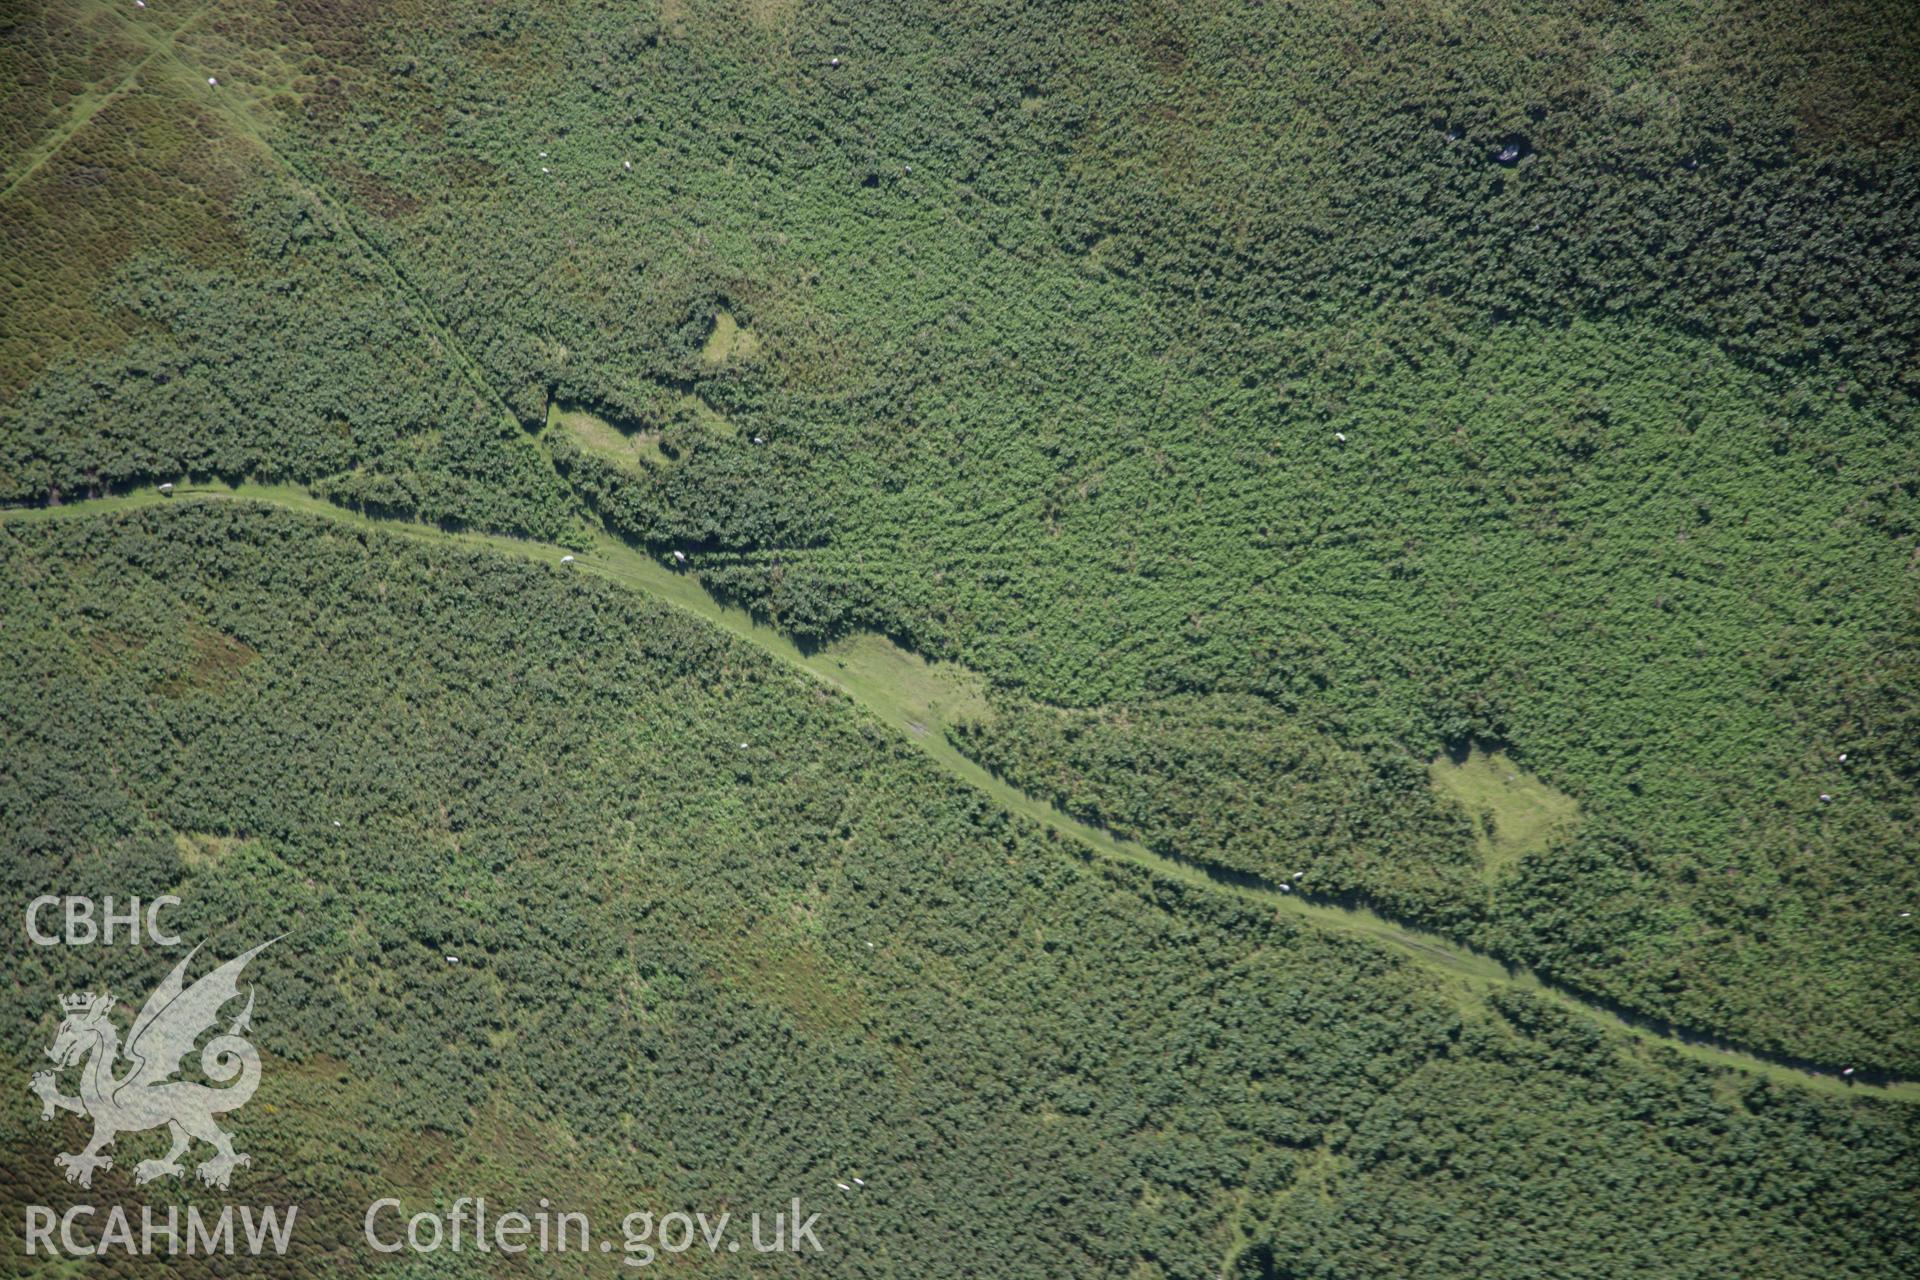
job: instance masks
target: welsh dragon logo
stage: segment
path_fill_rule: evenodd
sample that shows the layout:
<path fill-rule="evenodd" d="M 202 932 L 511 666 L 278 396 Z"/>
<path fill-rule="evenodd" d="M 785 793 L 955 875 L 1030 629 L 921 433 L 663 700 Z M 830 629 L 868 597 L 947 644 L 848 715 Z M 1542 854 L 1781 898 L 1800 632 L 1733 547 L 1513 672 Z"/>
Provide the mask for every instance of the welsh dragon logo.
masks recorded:
<path fill-rule="evenodd" d="M 132 1024 L 125 1046 L 126 1067 L 120 1075 L 121 1043 L 111 1015 L 114 1002 L 110 993 L 77 993 L 61 997 L 63 1020 L 47 1054 L 62 1070 L 82 1063 L 78 1098 L 59 1093 L 54 1071 L 34 1074 L 31 1088 L 43 1101 L 42 1120 L 51 1120 L 59 1109 L 92 1118 L 95 1130 L 83 1151 L 54 1157 L 70 1182 L 89 1188 L 94 1171 L 112 1168 L 112 1157 L 101 1153 L 121 1134 L 167 1126 L 173 1143 L 165 1158 L 142 1160 L 135 1169 L 135 1184 L 185 1175 L 180 1160 L 196 1139 L 215 1148 L 215 1154 L 197 1165 L 198 1176 L 206 1186 L 227 1188 L 234 1168 L 252 1163 L 213 1118 L 244 1106 L 257 1089 L 261 1068 L 259 1053 L 246 1037 L 254 1004 L 250 987 L 245 1007 L 200 1050 L 199 1065 L 206 1077 L 216 1082 L 238 1081 L 221 1089 L 176 1078 L 182 1060 L 202 1034 L 217 1023 L 221 1007 L 239 996 L 238 981 L 244 967 L 276 938 L 238 956 L 187 986 L 184 976 L 196 946 L 153 991 Z"/>

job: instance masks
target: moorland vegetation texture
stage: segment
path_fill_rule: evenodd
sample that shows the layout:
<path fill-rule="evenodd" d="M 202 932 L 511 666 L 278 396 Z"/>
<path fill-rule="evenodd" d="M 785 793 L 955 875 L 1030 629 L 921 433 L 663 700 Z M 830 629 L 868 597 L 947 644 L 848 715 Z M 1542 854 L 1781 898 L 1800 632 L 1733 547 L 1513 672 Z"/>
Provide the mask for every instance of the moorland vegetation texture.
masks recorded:
<path fill-rule="evenodd" d="M 1920 1077 L 1920 822 L 1919 23 L 1910 4 L 1607 5 L 506 3 L 19 0 L 0 50 L 0 503 L 38 508 L 198 479 L 278 481 L 380 522 L 504 533 L 584 552 L 608 532 L 809 647 L 871 631 L 974 672 L 985 694 L 915 725 L 1028 798 L 1178 862 L 1376 911 L 1534 972 L 1577 999 L 1821 1071 Z M 1525 991 L 1467 985 L 1406 954 L 1052 837 L 844 698 L 659 600 L 480 549 L 267 506 L 187 501 L 0 524 L 0 825 L 11 892 L 185 892 L 196 938 L 297 930 L 306 959 L 274 980 L 275 1113 L 250 1120 L 259 1198 L 300 1197 L 333 1234 L 282 1274 L 371 1266 L 352 1244 L 364 1192 L 571 1189 L 588 1206 L 779 1197 L 870 1169 L 875 1193 L 834 1216 L 833 1275 L 1895 1276 L 1916 1272 L 1914 1107 L 1706 1065 Z M 4 1039 L 23 1064 L 50 1039 L 58 991 L 149 982 L 138 955 L 48 953 L 9 933 Z M 23 1072 L 3 1125 L 8 1204 L 45 1203 L 59 1183 Z"/>

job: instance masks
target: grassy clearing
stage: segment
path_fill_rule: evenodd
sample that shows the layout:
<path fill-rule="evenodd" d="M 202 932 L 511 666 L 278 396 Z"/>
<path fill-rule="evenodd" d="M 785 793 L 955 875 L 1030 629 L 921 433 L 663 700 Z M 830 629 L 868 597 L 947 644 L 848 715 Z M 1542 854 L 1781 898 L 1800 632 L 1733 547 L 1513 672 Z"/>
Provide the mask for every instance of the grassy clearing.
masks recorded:
<path fill-rule="evenodd" d="M 1574 800 L 1521 770 L 1503 750 L 1488 751 L 1474 744 L 1463 758 L 1443 755 L 1432 761 L 1429 772 L 1437 792 L 1462 806 L 1472 823 L 1485 881 L 1492 883 L 1527 854 L 1544 849 L 1555 837 L 1568 832 L 1579 819 L 1579 806 Z"/>
<path fill-rule="evenodd" d="M 716 315 L 714 326 L 701 351 L 700 358 L 703 364 L 717 367 L 735 359 L 747 359 L 759 350 L 760 342 L 758 336 L 749 328 L 742 327 L 729 312 L 722 310 Z"/>
<path fill-rule="evenodd" d="M 582 409 L 566 407 L 556 404 L 549 409 L 548 429 L 565 431 L 585 449 L 612 462 L 623 469 L 636 473 L 650 468 L 663 469 L 670 465 L 670 460 L 660 448 L 661 431 L 655 430 L 625 432 L 597 415 Z"/>
<path fill-rule="evenodd" d="M 740 428 L 733 421 L 702 396 L 696 393 L 688 393 L 681 398 L 680 407 L 699 429 L 713 436 L 724 438 L 737 438 L 740 434 Z"/>
<path fill-rule="evenodd" d="M 194 870 L 217 865 L 227 857 L 243 841 L 239 836 L 202 833 L 175 833 L 172 838 L 185 866 Z"/>

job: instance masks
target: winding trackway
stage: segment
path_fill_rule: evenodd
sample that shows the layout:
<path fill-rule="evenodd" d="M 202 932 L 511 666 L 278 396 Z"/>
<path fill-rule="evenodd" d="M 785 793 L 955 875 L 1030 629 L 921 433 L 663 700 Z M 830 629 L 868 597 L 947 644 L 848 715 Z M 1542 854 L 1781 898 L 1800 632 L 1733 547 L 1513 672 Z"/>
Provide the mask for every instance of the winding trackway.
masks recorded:
<path fill-rule="evenodd" d="M 841 692 L 902 735 L 952 776 L 987 794 L 997 804 L 1072 839 L 1094 854 L 1141 866 L 1158 875 L 1241 897 L 1328 930 L 1369 938 L 1475 992 L 1500 987 L 1530 991 L 1621 1034 L 1661 1045 L 1690 1058 L 1840 1097 L 1920 1102 L 1920 1081 L 1868 1081 L 1850 1086 L 1829 1069 L 1757 1053 L 1596 1004 L 1520 968 L 1509 966 L 1445 938 L 1383 918 L 1368 909 L 1307 899 L 1251 877 L 1232 875 L 1158 853 L 1079 821 L 1005 782 L 958 751 L 941 731 L 941 706 L 918 690 L 925 663 L 896 649 L 885 662 L 850 660 L 843 646 L 805 653 L 783 634 L 714 599 L 691 574 L 676 571 L 610 535 L 601 534 L 592 550 L 577 554 L 572 569 L 592 573 L 701 617 Z M 192 500 L 244 500 L 279 506 L 353 526 L 430 541 L 476 547 L 557 565 L 564 548 L 505 536 L 451 532 L 413 521 L 372 518 L 328 503 L 299 487 L 181 483 L 170 500 L 150 491 L 48 507 L 0 509 L 0 524 L 99 515 Z"/>

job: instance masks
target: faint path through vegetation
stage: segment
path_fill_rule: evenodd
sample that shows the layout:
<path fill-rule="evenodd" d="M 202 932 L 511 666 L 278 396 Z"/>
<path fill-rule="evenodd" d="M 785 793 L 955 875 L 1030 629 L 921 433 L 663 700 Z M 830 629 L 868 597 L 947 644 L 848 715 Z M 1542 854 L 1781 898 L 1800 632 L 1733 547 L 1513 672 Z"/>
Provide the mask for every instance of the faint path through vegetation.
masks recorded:
<path fill-rule="evenodd" d="M 1240 897 L 1329 930 L 1372 939 L 1473 989 L 1523 989 L 1626 1035 L 1656 1042 L 1694 1059 L 1835 1096 L 1920 1102 L 1920 1083 L 1859 1072 L 1851 1084 L 1839 1077 L 1839 1068 L 1781 1055 L 1761 1053 L 1654 1019 L 1600 998 L 1581 995 L 1439 935 L 1383 917 L 1362 904 L 1288 892 L 1259 877 L 1159 853 L 1068 816 L 1044 801 L 1019 790 L 958 751 L 939 728 L 978 702 L 977 679 L 950 665 L 930 663 L 878 636 L 859 637 L 813 651 L 802 650 L 790 637 L 711 596 L 692 574 L 674 569 L 607 533 L 562 568 L 563 547 L 499 535 L 454 532 L 409 520 L 375 518 L 338 507 L 299 487 L 180 483 L 170 499 L 151 490 L 51 507 L 0 509 L 0 523 L 83 517 L 196 500 L 247 500 L 289 508 L 352 526 L 431 541 L 461 544 L 552 564 L 556 571 L 594 574 L 691 612 L 831 686 L 892 727 L 951 775 L 988 795 L 996 803 L 1074 841 L 1086 853 L 1135 864 L 1161 876 Z"/>
<path fill-rule="evenodd" d="M 148 50 L 111 88 L 90 96 L 72 111 L 70 118 L 55 125 L 52 131 L 33 145 L 0 188 L 0 200 L 6 199 L 55 155 L 101 110 L 127 90 L 147 66 L 164 53 L 171 53 L 173 38 L 194 24 L 213 2 L 207 0 L 172 28 L 159 35 L 140 30 L 115 12 L 113 16 L 136 40 L 149 46 Z"/>

